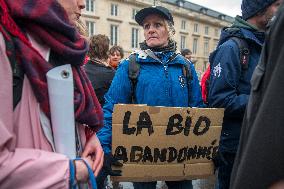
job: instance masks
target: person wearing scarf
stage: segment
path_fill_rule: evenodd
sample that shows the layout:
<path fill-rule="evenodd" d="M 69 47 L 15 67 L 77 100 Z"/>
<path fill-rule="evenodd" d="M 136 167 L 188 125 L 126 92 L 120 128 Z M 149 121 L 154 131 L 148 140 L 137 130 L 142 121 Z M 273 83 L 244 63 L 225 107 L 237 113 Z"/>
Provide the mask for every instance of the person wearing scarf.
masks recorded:
<path fill-rule="evenodd" d="M 242 13 L 242 17 L 237 15 L 232 26 L 224 28 L 221 33 L 219 43 L 215 51 L 211 54 L 209 59 L 211 72 L 209 84 L 209 90 L 208 99 L 209 107 L 214 108 L 225 108 L 224 116 L 220 140 L 218 157 L 215 160 L 215 166 L 218 171 L 218 176 L 216 189 L 228 189 L 230 185 L 231 174 L 235 158 L 238 148 L 243 119 L 250 94 L 251 88 L 250 82 L 254 71 L 259 61 L 260 56 L 265 38 L 265 33 L 268 24 L 281 4 L 283 0 L 243 0 L 241 5 Z M 246 42 L 249 55 L 247 60 L 246 67 L 242 66 L 240 59 L 241 50 L 232 37 L 240 38 Z"/>
<path fill-rule="evenodd" d="M 103 108 L 104 114 L 104 126 L 97 134 L 100 141 L 104 149 L 105 155 L 105 162 L 102 170 L 98 178 L 104 178 L 107 174 L 119 176 L 119 172 L 111 170 L 110 163 L 116 163 L 111 154 L 112 115 L 114 104 L 122 103 L 123 104 L 146 104 L 150 106 L 185 107 L 199 107 L 203 105 L 201 95 L 200 86 L 196 72 L 192 63 L 188 62 L 184 57 L 176 52 L 176 42 L 172 39 L 174 32 L 173 23 L 173 18 L 168 9 L 160 6 L 155 6 L 142 9 L 135 16 L 136 22 L 143 27 L 144 33 L 145 41 L 140 44 L 140 49 L 129 56 L 135 56 L 137 64 L 140 64 L 140 71 L 135 88 L 134 98 L 132 98 L 132 90 L 131 82 L 128 76 L 128 67 L 130 58 L 123 60 L 119 65 L 112 83 L 105 97 L 105 104 Z M 191 181 L 166 181 L 169 188 L 174 188 L 191 189 L 192 185 Z M 156 182 L 137 182 L 133 184 L 135 189 L 156 189 Z M 184 65 L 188 65 L 188 69 L 192 74 L 192 79 L 189 83 L 183 73 L 183 69 Z"/>
<path fill-rule="evenodd" d="M 91 85 L 82 67 L 88 47 L 86 42 L 75 29 L 75 21 L 81 16 L 81 11 L 85 6 L 82 0 L 0 0 L 0 48 L 1 52 L 0 59 L 0 137 L 0 188 L 69 188 L 70 180 L 81 182 L 86 182 L 89 176 L 87 167 L 83 161 L 71 161 L 64 155 L 54 153 L 50 120 L 50 112 L 46 74 L 52 68 L 66 64 L 71 64 L 74 80 L 74 104 L 75 120 L 80 128 L 80 134 L 84 144 L 84 125 L 95 131 L 99 130 L 102 125 L 103 118 L 102 111 Z M 103 151 L 95 133 L 85 146 L 82 156 L 91 167 L 96 176 L 102 165 Z"/>

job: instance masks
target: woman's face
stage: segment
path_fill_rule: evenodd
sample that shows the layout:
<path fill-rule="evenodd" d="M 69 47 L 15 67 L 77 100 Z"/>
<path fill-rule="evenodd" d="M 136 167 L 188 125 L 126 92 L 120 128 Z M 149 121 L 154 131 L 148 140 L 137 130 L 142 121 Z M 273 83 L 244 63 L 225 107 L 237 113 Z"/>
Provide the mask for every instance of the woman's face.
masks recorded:
<path fill-rule="evenodd" d="M 144 35 L 146 42 L 146 44 L 150 47 L 164 47 L 168 45 L 169 33 L 169 32 L 167 29 L 165 20 L 160 16 L 155 14 L 153 14 L 146 17 L 143 22 Z"/>
<path fill-rule="evenodd" d="M 117 67 L 119 63 L 119 62 L 121 59 L 121 55 L 119 51 L 115 51 L 115 52 L 109 55 L 110 61 L 110 65 L 113 67 Z"/>
<path fill-rule="evenodd" d="M 68 16 L 71 23 L 75 24 L 76 21 L 80 18 L 81 14 L 81 10 L 85 8 L 85 0 L 57 0 L 65 10 L 66 11 Z"/>

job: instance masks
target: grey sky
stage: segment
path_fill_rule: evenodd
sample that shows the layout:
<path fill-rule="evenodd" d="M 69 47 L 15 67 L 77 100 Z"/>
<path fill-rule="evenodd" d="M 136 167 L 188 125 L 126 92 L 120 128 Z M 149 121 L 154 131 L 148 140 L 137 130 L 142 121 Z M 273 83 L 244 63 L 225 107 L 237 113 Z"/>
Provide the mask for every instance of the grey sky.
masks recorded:
<path fill-rule="evenodd" d="M 211 9 L 225 14 L 230 16 L 234 17 L 241 14 L 241 1 L 243 0 L 187 0 L 187 1 L 198 4 Z"/>

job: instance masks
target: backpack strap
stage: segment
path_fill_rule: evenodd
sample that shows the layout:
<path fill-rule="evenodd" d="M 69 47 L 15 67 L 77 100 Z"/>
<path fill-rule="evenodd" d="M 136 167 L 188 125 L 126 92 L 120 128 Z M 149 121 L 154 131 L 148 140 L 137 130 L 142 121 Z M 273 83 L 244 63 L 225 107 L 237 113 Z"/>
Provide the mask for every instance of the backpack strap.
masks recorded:
<path fill-rule="evenodd" d="M 231 37 L 231 38 L 238 46 L 240 53 L 240 62 L 242 69 L 243 70 L 247 70 L 248 68 L 249 56 L 250 52 L 247 41 L 245 39 L 237 37 Z"/>
<path fill-rule="evenodd" d="M 135 96 L 136 89 L 137 79 L 140 72 L 140 63 L 139 65 L 136 61 L 136 54 L 134 53 L 135 54 L 131 54 L 129 58 L 128 75 L 129 78 L 131 82 L 131 101 L 132 103 L 136 103 L 136 94 Z"/>

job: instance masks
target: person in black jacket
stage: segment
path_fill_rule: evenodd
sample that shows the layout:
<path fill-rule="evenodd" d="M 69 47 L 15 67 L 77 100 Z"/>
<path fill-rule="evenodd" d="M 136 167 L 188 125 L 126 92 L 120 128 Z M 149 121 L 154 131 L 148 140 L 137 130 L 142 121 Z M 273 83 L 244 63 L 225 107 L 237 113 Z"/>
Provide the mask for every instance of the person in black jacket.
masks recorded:
<path fill-rule="evenodd" d="M 104 100 L 104 96 L 106 92 L 107 92 L 109 88 L 115 73 L 115 70 L 107 63 L 109 46 L 109 42 L 110 42 L 108 37 L 104 35 L 98 34 L 99 35 L 95 35 L 90 38 L 90 49 L 88 53 L 89 57 L 89 60 L 85 66 L 86 72 L 91 82 L 96 94 L 100 104 L 103 106 L 105 101 Z"/>
<path fill-rule="evenodd" d="M 259 64 L 256 68 L 251 81 L 251 94 L 242 127 L 241 137 L 239 147 L 231 177 L 230 189 L 252 189 L 283 188 L 284 172 L 284 115 L 284 87 L 284 45 L 284 38 L 283 34 L 284 22 L 284 6 L 283 3 L 271 26 L 264 45 Z M 278 187 L 274 186 L 278 184 Z"/>
<path fill-rule="evenodd" d="M 85 64 L 85 69 L 89 79 L 91 82 L 97 96 L 99 102 L 102 108 L 105 102 L 104 97 L 105 94 L 108 90 L 111 84 L 113 78 L 115 74 L 115 70 L 108 64 L 108 57 L 109 45 L 110 41 L 108 37 L 105 35 L 98 34 L 91 37 L 90 40 L 89 52 L 88 53 L 89 59 L 86 65 Z M 105 187 L 106 181 L 106 176 L 103 171 L 101 171 L 98 176 L 96 181 L 99 189 L 103 189 Z M 93 132 L 91 131 L 86 131 L 89 132 Z"/>

